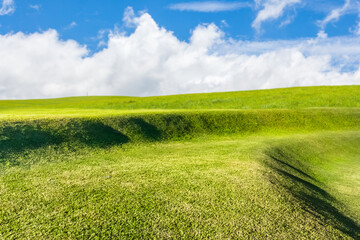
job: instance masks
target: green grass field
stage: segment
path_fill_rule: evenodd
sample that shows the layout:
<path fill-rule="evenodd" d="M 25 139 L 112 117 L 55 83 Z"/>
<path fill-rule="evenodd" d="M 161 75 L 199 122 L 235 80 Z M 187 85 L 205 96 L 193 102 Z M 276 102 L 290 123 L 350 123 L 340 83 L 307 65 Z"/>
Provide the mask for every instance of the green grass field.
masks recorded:
<path fill-rule="evenodd" d="M 340 86 L 336 87 L 310 87 L 224 93 L 198 94 L 141 98 L 129 97 L 81 97 L 57 99 L 0 101 L 0 239 L 263 239 L 360 239 L 360 86 Z"/>

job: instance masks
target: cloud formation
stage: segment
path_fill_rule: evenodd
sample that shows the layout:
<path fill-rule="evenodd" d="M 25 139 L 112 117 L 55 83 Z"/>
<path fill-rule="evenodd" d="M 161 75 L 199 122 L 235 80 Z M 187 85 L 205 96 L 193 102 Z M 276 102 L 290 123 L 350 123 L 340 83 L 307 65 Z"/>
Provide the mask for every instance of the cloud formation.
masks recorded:
<path fill-rule="evenodd" d="M 359 63 L 353 62 L 352 71 L 341 71 L 342 64 L 350 62 L 354 59 L 359 59 L 360 50 L 358 37 L 348 41 L 335 39 L 307 39 L 294 41 L 252 42 L 245 42 L 226 39 L 223 32 L 214 24 L 199 25 L 193 32 L 189 42 L 180 41 L 169 31 L 158 26 L 149 14 L 144 13 L 139 16 L 128 14 L 127 22 L 135 24 L 135 31 L 131 34 L 114 31 L 110 33 L 107 47 L 91 56 L 87 48 L 72 40 L 64 41 L 59 39 L 58 33 L 54 30 L 30 34 L 19 33 L 0 35 L 0 99 L 27 98 L 40 98 L 89 95 L 125 95 L 142 96 L 201 92 L 228 91 L 296 86 L 360 84 L 360 76 Z M 325 51 L 326 47 L 334 52 Z M 337 57 L 347 55 L 347 58 Z"/>
<path fill-rule="evenodd" d="M 299 3 L 302 1 L 300 0 L 255 0 L 255 5 L 256 3 L 257 8 L 261 8 L 251 26 L 257 30 L 257 32 L 260 32 L 262 23 L 266 21 L 273 20 L 277 19 L 283 15 L 286 8 Z"/>
<path fill-rule="evenodd" d="M 11 14 L 15 12 L 15 4 L 13 0 L 3 0 L 2 3 L 2 7 L 0 9 L 0 16 L 5 15 Z"/>
<path fill-rule="evenodd" d="M 172 4 L 168 7 L 173 10 L 186 11 L 207 12 L 212 12 L 231 11 L 236 10 L 241 8 L 250 7 L 250 4 L 246 2 L 233 2 L 213 1 L 206 1 L 202 2 L 188 2 Z"/>
<path fill-rule="evenodd" d="M 73 28 L 77 26 L 77 23 L 74 21 L 72 22 L 63 29 L 68 30 Z"/>
<path fill-rule="evenodd" d="M 325 18 L 325 19 L 318 22 L 319 25 L 323 30 L 329 22 L 338 21 L 341 16 L 344 15 L 349 8 L 350 6 L 350 0 L 345 0 L 345 2 L 343 6 L 339 8 L 333 9 Z"/>
<path fill-rule="evenodd" d="M 33 4 L 29 4 L 29 7 L 37 11 L 39 11 L 41 6 L 36 4 L 32 5 Z"/>

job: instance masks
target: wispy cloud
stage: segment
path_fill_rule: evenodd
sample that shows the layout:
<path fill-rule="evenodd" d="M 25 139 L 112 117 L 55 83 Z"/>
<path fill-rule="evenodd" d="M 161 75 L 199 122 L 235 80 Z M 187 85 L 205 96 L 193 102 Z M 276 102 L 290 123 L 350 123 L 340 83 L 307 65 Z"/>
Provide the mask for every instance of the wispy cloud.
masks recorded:
<path fill-rule="evenodd" d="M 262 23 L 271 20 L 277 19 L 283 15 L 286 8 L 293 5 L 300 3 L 301 3 L 301 0 L 255 0 L 256 6 L 257 8 L 261 8 L 252 24 L 252 27 L 256 29 L 258 33 L 259 32 L 261 31 L 261 27 Z"/>
<path fill-rule="evenodd" d="M 291 23 L 292 23 L 295 17 L 295 15 L 291 15 L 289 16 L 285 19 L 285 20 L 280 23 L 279 28 L 281 28 L 285 27 Z"/>
<path fill-rule="evenodd" d="M 41 6 L 39 5 L 33 4 L 35 5 L 30 4 L 29 7 L 37 11 L 39 11 L 39 10 Z"/>
<path fill-rule="evenodd" d="M 349 29 L 350 32 L 358 36 L 360 36 L 360 8 L 359 10 L 358 21 L 357 21 L 355 26 Z"/>
<path fill-rule="evenodd" d="M 12 0 L 3 0 L 2 3 L 2 7 L 0 9 L 0 16 L 5 15 L 11 14 L 15 12 L 15 2 Z"/>
<path fill-rule="evenodd" d="M 350 0 L 345 0 L 345 2 L 343 6 L 342 7 L 333 9 L 325 18 L 324 20 L 318 21 L 319 26 L 323 29 L 324 29 L 329 22 L 331 22 L 338 21 L 341 16 L 345 14 L 349 10 L 350 6 Z"/>
<path fill-rule="evenodd" d="M 69 30 L 67 29 L 71 29 L 77 26 L 77 23 L 74 21 L 72 22 L 63 29 Z"/>
<path fill-rule="evenodd" d="M 247 2 L 233 2 L 213 1 L 207 1 L 203 2 L 190 2 L 178 3 L 169 5 L 169 8 L 173 10 L 186 11 L 207 12 L 216 12 L 227 11 L 231 11 L 251 6 L 251 4 Z"/>

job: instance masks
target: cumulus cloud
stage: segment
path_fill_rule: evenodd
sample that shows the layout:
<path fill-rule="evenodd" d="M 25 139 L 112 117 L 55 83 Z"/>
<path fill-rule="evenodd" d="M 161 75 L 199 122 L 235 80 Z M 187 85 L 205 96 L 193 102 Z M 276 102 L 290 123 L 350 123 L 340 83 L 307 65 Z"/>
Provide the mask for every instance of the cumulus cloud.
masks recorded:
<path fill-rule="evenodd" d="M 350 0 L 345 0 L 345 2 L 343 6 L 339 8 L 334 9 L 322 20 L 318 22 L 318 23 L 323 30 L 329 22 L 331 22 L 338 21 L 341 16 L 344 15 L 349 8 L 350 6 Z"/>
<path fill-rule="evenodd" d="M 352 71 L 342 72 L 339 63 L 335 67 L 333 59 L 338 55 L 348 53 L 349 59 L 359 59 L 360 49 L 349 47 L 358 45 L 358 39 L 348 40 L 348 50 L 341 40 L 322 39 L 290 41 L 257 42 L 245 42 L 226 39 L 221 30 L 214 24 L 200 25 L 193 32 L 189 42 L 180 41 L 169 31 L 158 26 L 149 14 L 143 13 L 139 16 L 130 14 L 128 20 L 136 25 L 133 33 L 127 34 L 116 31 L 110 33 L 106 48 L 90 56 L 87 48 L 72 40 L 62 41 L 55 30 L 49 30 L 45 32 L 29 34 L 20 33 L 0 35 L 0 98 L 40 98 L 85 95 L 124 95 L 143 96 L 199 92 L 228 91 L 297 86 L 359 84 L 360 75 L 359 64 Z M 322 51 L 322 41 L 327 41 L 329 50 L 341 45 L 340 53 Z"/>
<path fill-rule="evenodd" d="M 15 12 L 15 4 L 13 0 L 3 0 L 2 3 L 2 7 L 0 9 L 0 16 L 5 15 L 11 14 Z"/>
<path fill-rule="evenodd" d="M 328 38 L 325 32 L 320 32 L 316 38 L 291 40 L 281 40 L 261 42 L 245 41 L 236 41 L 221 47 L 221 51 L 225 54 L 234 53 L 241 55 L 254 56 L 260 56 L 265 53 L 274 52 L 279 52 L 285 49 L 291 49 L 300 52 L 305 58 L 314 57 L 327 56 L 329 60 L 328 64 L 329 64 L 328 68 L 332 71 L 336 71 L 340 73 L 356 71 L 360 65 L 360 46 L 358 43 L 360 39 L 358 36 L 350 37 L 336 37 Z M 360 84 L 360 79 L 359 79 L 357 84 Z M 326 82 L 322 83 L 326 85 Z"/>
<path fill-rule="evenodd" d="M 301 2 L 301 0 L 255 0 L 255 1 L 257 8 L 261 8 L 252 24 L 252 27 L 256 29 L 259 33 L 260 32 L 262 23 L 266 21 L 277 19 L 282 16 L 283 16 L 285 9 L 290 6 L 297 4 Z"/>
<path fill-rule="evenodd" d="M 188 2 L 172 4 L 168 7 L 173 10 L 186 11 L 207 12 L 211 12 L 230 11 L 235 10 L 246 7 L 250 7 L 250 4 L 246 2 L 234 2 L 214 1 L 206 1 L 202 2 Z"/>

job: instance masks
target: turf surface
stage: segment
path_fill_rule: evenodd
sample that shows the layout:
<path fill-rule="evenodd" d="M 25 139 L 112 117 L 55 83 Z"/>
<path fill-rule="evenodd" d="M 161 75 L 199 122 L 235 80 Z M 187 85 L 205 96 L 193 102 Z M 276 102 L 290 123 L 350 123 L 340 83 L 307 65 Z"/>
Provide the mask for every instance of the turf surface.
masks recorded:
<path fill-rule="evenodd" d="M 102 238 L 217 239 L 225 238 L 262 239 L 360 239 L 360 129 L 359 86 L 280 89 L 257 91 L 171 96 L 144 98 L 116 97 L 96 97 L 17 101 L 0 101 L 0 239 L 54 239 Z"/>

